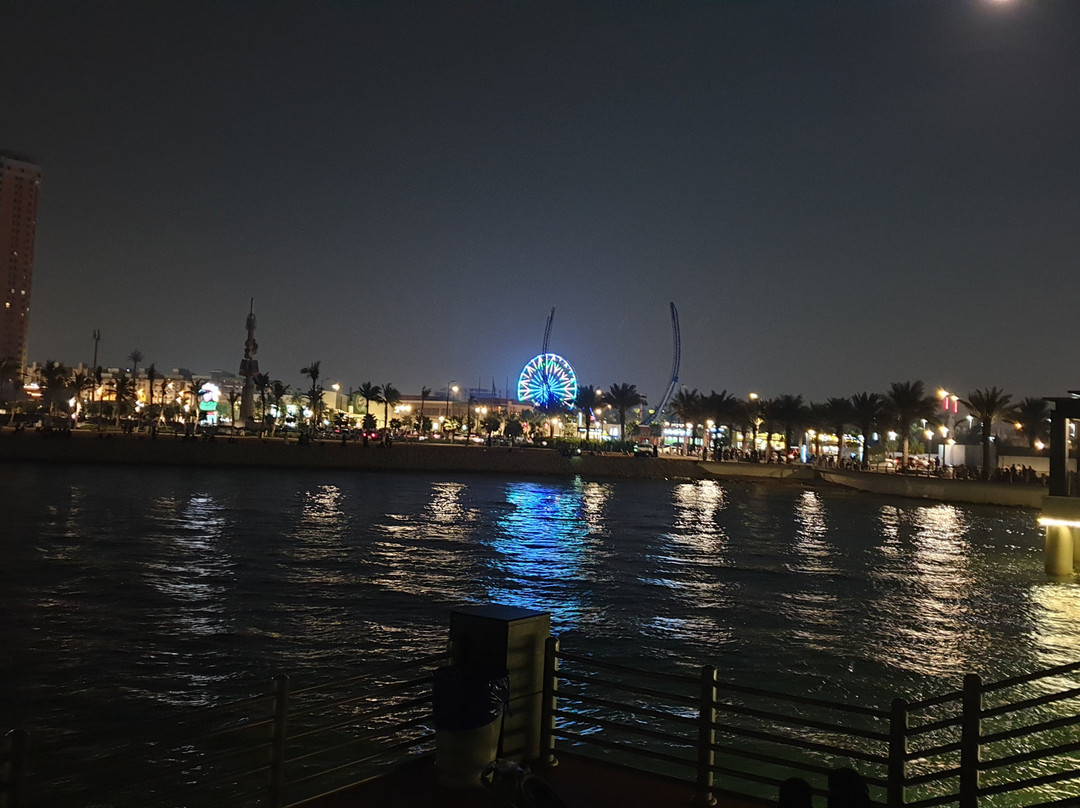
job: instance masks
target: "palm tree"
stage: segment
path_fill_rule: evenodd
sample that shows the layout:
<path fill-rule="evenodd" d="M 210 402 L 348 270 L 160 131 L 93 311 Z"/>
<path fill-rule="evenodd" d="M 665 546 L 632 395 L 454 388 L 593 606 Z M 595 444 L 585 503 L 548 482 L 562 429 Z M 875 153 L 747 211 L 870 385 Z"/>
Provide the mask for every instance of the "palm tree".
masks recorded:
<path fill-rule="evenodd" d="M 1046 422 L 1050 417 L 1050 408 L 1048 403 L 1045 399 L 1028 397 L 1022 400 L 1015 406 L 1015 416 L 1026 439 L 1030 448 L 1034 448 L 1036 443 L 1045 433 Z"/>
<path fill-rule="evenodd" d="M 868 467 L 868 454 L 869 444 L 875 427 L 883 416 L 884 401 L 879 394 L 863 392 L 855 394 L 851 397 L 852 413 L 851 417 L 859 427 L 863 440 L 861 463 L 864 467 Z"/>
<path fill-rule="evenodd" d="M 430 387 L 423 386 L 421 390 L 420 397 L 421 404 L 418 419 L 418 434 L 423 435 L 425 430 L 424 413 L 425 402 L 430 398 L 432 391 Z"/>
<path fill-rule="evenodd" d="M 70 374 L 67 368 L 61 363 L 49 359 L 44 365 L 41 372 L 44 402 L 48 403 L 48 411 L 50 415 L 54 415 L 57 403 L 62 403 L 69 398 L 70 386 Z"/>
<path fill-rule="evenodd" d="M 688 390 L 682 387 L 670 401 L 671 410 L 683 421 L 685 434 L 684 453 L 689 454 L 695 434 L 695 426 L 702 418 L 704 403 L 702 394 L 696 389 Z"/>
<path fill-rule="evenodd" d="M 645 397 L 638 392 L 634 384 L 621 383 L 612 385 L 604 397 L 604 401 L 616 409 L 619 414 L 620 434 L 620 439 L 625 441 L 626 412 L 645 403 Z"/>
<path fill-rule="evenodd" d="M 711 418 L 717 427 L 723 425 L 727 427 L 729 439 L 733 433 L 733 423 L 738 417 L 738 399 L 733 395 L 728 394 L 726 389 L 718 393 L 714 390 L 704 397 L 703 408 L 706 418 Z M 717 458 L 720 446 L 719 441 L 714 448 L 714 460 Z M 703 459 L 707 459 L 707 455 L 703 455 Z"/>
<path fill-rule="evenodd" d="M 993 423 L 997 420 L 1001 420 L 1011 417 L 1013 410 L 1010 406 L 1011 396 L 995 387 L 983 390 L 977 389 L 969 394 L 967 400 L 960 401 L 975 419 L 979 420 L 981 425 L 982 453 L 982 463 L 981 476 L 984 481 L 990 478 L 990 446 Z"/>
<path fill-rule="evenodd" d="M 902 441 L 902 464 L 906 468 L 909 458 L 910 432 L 913 424 L 920 421 L 933 419 L 937 404 L 934 397 L 926 394 L 921 380 L 912 382 L 893 382 L 884 400 L 885 413 L 895 424 Z"/>
<path fill-rule="evenodd" d="M 300 373 L 310 378 L 311 387 L 308 391 L 307 396 L 312 412 L 312 427 L 314 428 L 318 422 L 318 418 L 322 408 L 322 396 L 323 390 L 318 384 L 320 373 L 321 360 L 316 360 L 300 370 Z"/>
<path fill-rule="evenodd" d="M 151 363 L 148 367 L 146 373 L 148 381 L 149 396 L 148 401 L 148 412 L 152 422 L 154 415 L 153 411 L 154 393 L 154 383 L 158 377 L 156 369 L 155 363 Z"/>
<path fill-rule="evenodd" d="M 128 398 L 134 396 L 134 379 L 128 378 L 123 371 L 111 381 L 112 382 L 115 398 L 115 426 L 119 427 L 121 418 Z"/>
<path fill-rule="evenodd" d="M 230 423 L 235 426 L 236 418 L 236 409 L 241 400 L 242 396 L 241 392 L 234 389 L 228 393 L 227 398 L 230 408 Z"/>
<path fill-rule="evenodd" d="M 381 402 L 384 406 L 384 425 L 389 427 L 389 408 L 400 404 L 401 400 L 401 395 L 399 391 L 389 383 L 385 383 L 382 387 L 381 396 Z"/>
<path fill-rule="evenodd" d="M 602 394 L 594 385 L 583 385 L 579 387 L 574 400 L 573 406 L 581 411 L 583 416 L 585 440 L 588 441 L 590 426 L 593 419 L 593 410 Z"/>
<path fill-rule="evenodd" d="M 85 393 L 93 389 L 94 385 L 94 380 L 92 374 L 84 371 L 80 371 L 74 373 L 71 379 L 72 388 L 77 396 L 81 399 Z"/>
<path fill-rule="evenodd" d="M 847 424 L 854 418 L 854 413 L 851 400 L 847 398 L 831 397 L 824 404 L 824 412 L 827 421 L 835 432 L 838 442 L 838 451 L 837 458 L 838 464 L 845 456 L 845 431 Z"/>
<path fill-rule="evenodd" d="M 260 421 L 261 429 L 265 428 L 265 424 L 267 404 L 267 393 L 271 383 L 271 379 L 268 373 L 258 373 L 253 376 L 252 379 L 255 389 L 259 392 L 261 415 Z"/>
<path fill-rule="evenodd" d="M 280 380 L 273 380 L 270 384 L 270 395 L 274 405 L 277 409 L 277 416 L 274 421 L 272 432 L 276 431 L 279 421 L 284 418 L 284 400 L 289 394 L 291 389 L 289 385 L 285 384 Z"/>
<path fill-rule="evenodd" d="M 502 418 L 496 413 L 490 413 L 483 417 L 481 424 L 486 434 L 487 443 L 490 445 L 491 441 L 491 437 L 494 432 L 497 432 L 502 425 Z"/>
<path fill-rule="evenodd" d="M 783 394 L 771 402 L 770 411 L 772 418 L 783 426 L 785 439 L 784 447 L 785 455 L 791 447 L 796 429 L 806 422 L 809 414 L 801 395 Z"/>
<path fill-rule="evenodd" d="M 136 349 L 130 353 L 128 357 L 133 362 L 132 379 L 132 392 L 133 398 L 137 396 L 138 386 L 138 365 L 142 360 L 144 358 L 142 352 Z"/>
<path fill-rule="evenodd" d="M 381 400 L 382 391 L 378 385 L 374 385 L 369 381 L 363 383 L 357 391 L 357 394 L 365 400 L 365 413 L 370 413 L 370 404 L 373 400 L 377 402 Z"/>

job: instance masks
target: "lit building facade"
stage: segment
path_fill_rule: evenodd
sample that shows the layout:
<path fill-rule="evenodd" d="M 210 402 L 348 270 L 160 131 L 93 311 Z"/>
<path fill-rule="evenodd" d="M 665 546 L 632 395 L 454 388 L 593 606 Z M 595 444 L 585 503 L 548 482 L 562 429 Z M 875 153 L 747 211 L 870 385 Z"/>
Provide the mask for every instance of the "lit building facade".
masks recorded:
<path fill-rule="evenodd" d="M 32 277 L 39 186 L 41 178 L 41 168 L 26 159 L 0 151 L 0 274 L 0 359 L 12 358 L 18 362 L 20 371 L 25 367 L 31 295 Z"/>

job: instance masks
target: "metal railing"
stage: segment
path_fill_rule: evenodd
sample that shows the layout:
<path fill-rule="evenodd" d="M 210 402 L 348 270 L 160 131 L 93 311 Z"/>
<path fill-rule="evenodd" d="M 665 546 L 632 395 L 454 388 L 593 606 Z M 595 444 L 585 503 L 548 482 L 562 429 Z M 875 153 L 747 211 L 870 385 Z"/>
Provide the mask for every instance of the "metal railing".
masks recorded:
<path fill-rule="evenodd" d="M 1080 804 L 1080 708 L 1080 688 L 1066 678 L 1080 670 L 1080 662 L 985 685 L 977 675 L 966 676 L 963 690 L 915 703 L 895 698 L 888 709 L 877 709 L 717 681 L 716 669 L 704 665 L 697 676 L 645 670 L 560 651 L 557 639 L 550 638 L 546 649 L 541 748 L 549 762 L 565 750 L 671 776 L 695 784 L 698 804 L 712 804 L 721 792 L 774 799 L 781 782 L 792 776 L 804 777 L 818 794 L 824 794 L 828 772 L 841 761 L 861 771 L 877 803 L 918 808 L 952 804 L 965 808 L 1020 806 L 1044 808 Z"/>
<path fill-rule="evenodd" d="M 987 684 L 971 674 L 961 690 L 917 702 L 894 699 L 886 710 L 718 681 L 716 669 L 706 665 L 693 675 L 643 669 L 561 651 L 557 639 L 550 638 L 545 651 L 540 750 L 549 763 L 557 754 L 579 754 L 677 778 L 695 786 L 698 804 L 711 804 L 723 793 L 772 798 L 785 778 L 801 775 L 822 795 L 829 770 L 841 760 L 856 767 L 864 776 L 877 803 L 914 808 L 957 805 L 961 808 L 1045 808 L 1080 804 L 1080 687 L 1075 684 L 1080 662 Z M 433 670 L 448 659 L 441 653 L 326 684 L 291 691 L 288 677 L 277 677 L 271 694 L 180 714 L 173 720 L 36 742 L 22 731 L 9 732 L 0 751 L 0 807 L 7 808 L 102 804 L 125 806 L 289 806 L 363 780 L 412 754 L 429 753 L 434 743 L 431 703 Z"/>
<path fill-rule="evenodd" d="M 319 796 L 372 775 L 411 752 L 419 754 L 432 750 L 431 700 L 433 671 L 447 656 L 438 654 L 386 667 L 359 676 L 295 690 L 286 676 L 276 677 L 270 694 L 183 713 L 169 720 L 76 735 L 35 743 L 32 735 L 18 729 L 9 732 L 0 754 L 0 805 L 4 808 L 41 808 L 45 806 L 107 804 L 112 808 L 154 806 L 214 806 L 280 808 Z"/>

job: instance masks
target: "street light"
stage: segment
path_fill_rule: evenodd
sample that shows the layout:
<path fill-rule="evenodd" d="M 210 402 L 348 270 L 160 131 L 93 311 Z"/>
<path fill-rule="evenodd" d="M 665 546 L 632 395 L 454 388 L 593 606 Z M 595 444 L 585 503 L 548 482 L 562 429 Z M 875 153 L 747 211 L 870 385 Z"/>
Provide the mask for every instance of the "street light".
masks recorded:
<path fill-rule="evenodd" d="M 451 381 L 447 382 L 446 391 L 446 402 L 445 419 L 448 419 L 450 413 L 449 406 L 451 390 L 456 395 L 459 389 L 452 379 Z"/>

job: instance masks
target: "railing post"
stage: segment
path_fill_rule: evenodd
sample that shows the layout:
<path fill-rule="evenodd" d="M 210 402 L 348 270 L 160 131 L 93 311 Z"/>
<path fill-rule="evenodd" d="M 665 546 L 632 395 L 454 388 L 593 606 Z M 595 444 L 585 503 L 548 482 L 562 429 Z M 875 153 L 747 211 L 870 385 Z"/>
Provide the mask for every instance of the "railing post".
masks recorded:
<path fill-rule="evenodd" d="M 550 635 L 545 642 L 541 713 L 541 731 L 540 746 L 541 764 L 547 767 L 559 765 L 555 754 L 555 740 L 554 735 L 556 723 L 555 715 L 558 685 L 557 679 L 559 640 Z"/>
<path fill-rule="evenodd" d="M 22 801 L 22 786 L 25 769 L 25 755 L 27 732 L 21 729 L 14 729 L 7 732 L 5 756 L 7 760 L 4 770 L 5 776 L 0 782 L 0 805 L 4 808 L 20 808 Z"/>
<path fill-rule="evenodd" d="M 982 701 L 982 684 L 980 676 L 976 674 L 969 674 L 964 677 L 962 703 L 959 808 L 978 808 Z"/>
<path fill-rule="evenodd" d="M 284 777 L 288 707 L 290 681 L 288 675 L 280 674 L 275 677 L 273 687 L 273 716 L 271 746 L 270 779 L 267 802 L 268 808 L 279 808 L 283 805 Z"/>
<path fill-rule="evenodd" d="M 905 699 L 897 698 L 891 703 L 889 735 L 886 803 L 889 808 L 897 808 L 905 804 L 906 765 L 908 752 L 907 733 L 909 726 L 908 705 Z"/>
<path fill-rule="evenodd" d="M 699 701 L 699 712 L 697 746 L 697 787 L 693 802 L 693 806 L 711 806 L 716 804 L 716 798 L 713 792 L 714 779 L 715 745 L 716 702 L 717 694 L 717 671 L 715 667 L 706 665 L 701 667 Z"/>

